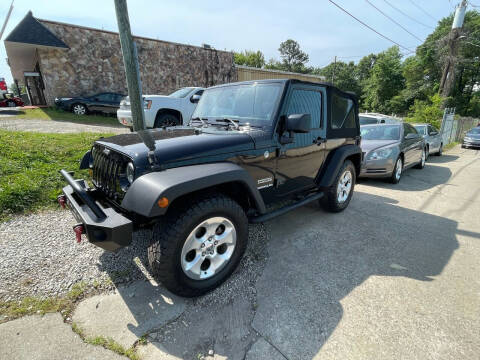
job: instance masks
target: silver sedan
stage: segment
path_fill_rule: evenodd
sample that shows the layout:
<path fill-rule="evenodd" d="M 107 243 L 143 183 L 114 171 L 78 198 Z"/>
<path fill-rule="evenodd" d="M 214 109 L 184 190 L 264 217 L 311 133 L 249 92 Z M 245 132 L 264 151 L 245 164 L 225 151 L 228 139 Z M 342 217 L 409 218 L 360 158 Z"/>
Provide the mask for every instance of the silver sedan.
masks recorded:
<path fill-rule="evenodd" d="M 398 124 L 382 124 L 361 126 L 361 145 L 363 156 L 362 166 L 360 177 L 377 177 L 386 178 L 393 183 L 399 183 L 404 170 L 414 166 L 421 169 L 425 166 L 426 156 L 426 145 L 424 139 L 413 126 L 407 123 L 400 123 Z"/>

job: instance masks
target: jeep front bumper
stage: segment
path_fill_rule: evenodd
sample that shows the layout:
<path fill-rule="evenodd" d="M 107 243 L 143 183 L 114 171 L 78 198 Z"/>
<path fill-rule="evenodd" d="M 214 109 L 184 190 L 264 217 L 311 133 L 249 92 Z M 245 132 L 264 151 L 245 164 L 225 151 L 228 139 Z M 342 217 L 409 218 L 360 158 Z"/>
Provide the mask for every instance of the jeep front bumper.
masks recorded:
<path fill-rule="evenodd" d="M 69 185 L 63 188 L 63 195 L 60 195 L 59 203 L 64 203 L 69 207 L 78 223 L 73 227 L 78 230 L 82 226 L 85 234 L 90 242 L 108 251 L 115 251 L 130 244 L 132 240 L 133 226 L 132 222 L 127 218 L 110 207 L 103 206 L 98 200 L 101 196 L 97 190 L 89 188 L 84 180 L 75 180 L 66 170 L 61 170 L 61 174 L 65 178 Z"/>

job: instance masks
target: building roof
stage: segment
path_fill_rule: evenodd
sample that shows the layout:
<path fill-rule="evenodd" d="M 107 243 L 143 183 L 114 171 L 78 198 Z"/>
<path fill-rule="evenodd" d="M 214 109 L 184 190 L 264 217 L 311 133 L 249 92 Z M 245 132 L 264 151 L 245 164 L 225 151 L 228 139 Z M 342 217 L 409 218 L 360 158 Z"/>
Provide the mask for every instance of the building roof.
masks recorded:
<path fill-rule="evenodd" d="M 29 44 L 53 47 L 62 48 L 70 48 L 65 43 L 54 34 L 45 26 L 38 21 L 33 15 L 30 10 L 23 19 L 12 31 L 6 38 L 5 41 L 12 42 Z"/>

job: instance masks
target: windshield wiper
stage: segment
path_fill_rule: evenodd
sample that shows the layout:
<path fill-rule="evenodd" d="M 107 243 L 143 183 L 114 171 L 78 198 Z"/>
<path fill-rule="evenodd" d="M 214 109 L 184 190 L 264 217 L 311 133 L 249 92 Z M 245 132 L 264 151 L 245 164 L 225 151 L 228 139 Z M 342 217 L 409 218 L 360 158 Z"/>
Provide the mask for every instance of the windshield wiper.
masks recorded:
<path fill-rule="evenodd" d="M 193 121 L 200 121 L 202 123 L 202 127 L 206 127 L 207 126 L 207 122 L 205 122 L 209 120 L 206 118 L 194 117 L 196 118 L 192 118 L 189 124 L 190 126 Z"/>
<path fill-rule="evenodd" d="M 235 120 L 228 118 L 221 118 L 217 119 L 214 119 L 216 120 L 214 121 L 227 123 L 233 125 L 236 130 L 240 129 L 239 128 L 239 120 Z"/>

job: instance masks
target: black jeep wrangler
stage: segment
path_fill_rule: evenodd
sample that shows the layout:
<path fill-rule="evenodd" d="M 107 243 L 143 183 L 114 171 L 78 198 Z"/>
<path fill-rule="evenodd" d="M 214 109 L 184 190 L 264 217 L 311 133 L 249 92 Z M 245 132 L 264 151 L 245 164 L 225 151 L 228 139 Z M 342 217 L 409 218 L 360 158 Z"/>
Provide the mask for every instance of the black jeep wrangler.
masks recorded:
<path fill-rule="evenodd" d="M 78 241 L 84 233 L 90 242 L 107 250 L 114 251 L 131 244 L 134 230 L 144 227 L 152 228 L 148 257 L 152 272 L 171 292 L 184 296 L 198 296 L 218 286 L 235 270 L 246 248 L 248 236 L 248 223 L 262 222 L 317 199 L 326 210 L 336 212 L 344 210 L 350 202 L 361 163 L 360 137 L 357 100 L 353 94 L 343 92 L 328 84 L 318 84 L 292 80 L 265 80 L 261 81 L 233 83 L 209 88 L 203 93 L 189 125 L 143 131 L 99 139 L 82 159 L 80 169 L 91 169 L 93 188 L 83 180 L 74 180 L 71 172 L 61 171 L 69 185 L 64 188 L 58 202 L 69 205 L 78 222 L 74 228 Z"/>

